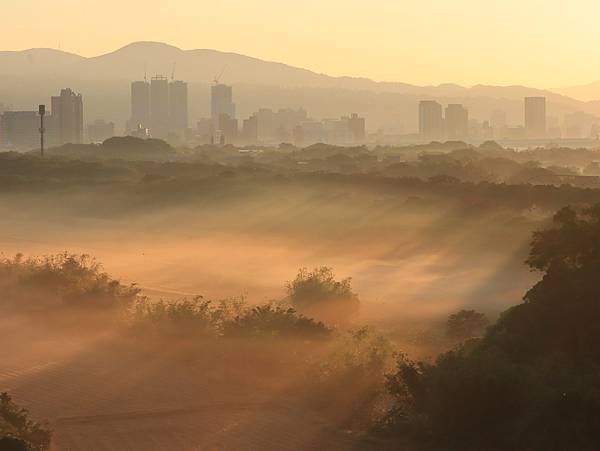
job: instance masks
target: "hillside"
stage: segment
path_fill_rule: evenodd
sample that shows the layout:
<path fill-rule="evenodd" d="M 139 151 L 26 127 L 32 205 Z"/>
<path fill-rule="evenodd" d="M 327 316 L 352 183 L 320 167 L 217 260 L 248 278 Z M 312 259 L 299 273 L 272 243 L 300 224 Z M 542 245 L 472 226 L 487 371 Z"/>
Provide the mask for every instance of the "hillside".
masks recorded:
<path fill-rule="evenodd" d="M 314 117 L 335 117 L 355 111 L 367 116 L 369 128 L 384 128 L 389 132 L 410 133 L 416 130 L 416 109 L 419 99 L 435 98 L 444 103 L 458 102 L 466 104 L 474 118 L 488 119 L 492 109 L 505 109 L 510 123 L 519 124 L 522 120 L 522 97 L 532 95 L 542 95 L 548 98 L 550 115 L 558 116 L 578 110 L 600 115 L 600 106 L 595 102 L 584 102 L 555 93 L 521 86 L 482 86 L 465 87 L 452 84 L 434 86 L 416 86 L 398 82 L 378 82 L 363 78 L 333 77 L 280 63 L 266 61 L 238 54 L 205 49 L 183 50 L 166 44 L 153 42 L 136 42 L 108 54 L 89 58 L 49 49 L 35 49 L 11 52 L 0 52 L 0 102 L 15 109 L 33 109 L 38 103 L 45 102 L 61 87 L 69 86 L 85 95 L 86 121 L 102 118 L 117 122 L 119 128 L 129 115 L 129 82 L 143 77 L 145 69 L 149 76 L 156 74 L 171 75 L 174 68 L 176 78 L 190 82 L 190 118 L 192 123 L 209 112 L 209 85 L 218 73 L 223 72 L 222 81 L 235 86 L 235 95 L 241 119 L 260 107 L 305 107 Z"/>
<path fill-rule="evenodd" d="M 584 101 L 591 101 L 595 100 L 600 99 L 600 81 L 596 81 L 589 84 L 571 87 L 554 89 L 554 91 L 563 95 L 572 97 L 573 98 Z"/>

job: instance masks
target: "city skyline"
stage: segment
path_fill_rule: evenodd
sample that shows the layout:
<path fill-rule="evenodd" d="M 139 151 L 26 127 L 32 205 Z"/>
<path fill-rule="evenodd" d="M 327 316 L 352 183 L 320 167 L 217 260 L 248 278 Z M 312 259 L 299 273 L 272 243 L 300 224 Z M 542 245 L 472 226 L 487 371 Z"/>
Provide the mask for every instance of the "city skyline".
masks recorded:
<path fill-rule="evenodd" d="M 173 144 L 194 144 L 274 145 L 285 143 L 301 146 L 319 143 L 375 145 L 386 139 L 381 130 L 370 130 L 370 140 L 367 133 L 366 118 L 354 113 L 336 118 L 314 119 L 302 108 L 297 109 L 285 108 L 277 110 L 261 107 L 245 119 L 237 120 L 232 86 L 220 83 L 216 78 L 210 92 L 211 115 L 197 119 L 196 127 L 189 127 L 187 82 L 154 75 L 150 80 L 132 81 L 130 95 L 131 115 L 126 125 L 124 134 L 144 138 L 159 138 Z M 467 143 L 483 142 L 495 139 L 525 143 L 548 139 L 598 139 L 600 122 L 594 116 L 578 113 L 564 115 L 562 123 L 554 116 L 547 116 L 546 97 L 523 97 L 523 123 L 509 126 L 504 110 L 493 110 L 488 118 L 471 118 L 468 108 L 462 104 L 448 102 L 445 106 L 437 100 L 421 100 L 417 110 L 419 131 L 396 138 L 411 144 L 443 140 L 463 140 Z M 55 145 L 83 143 L 84 129 L 82 96 L 65 87 L 59 95 L 51 98 L 51 114 L 49 118 L 50 142 Z M 0 147 L 25 150 L 34 147 L 38 131 L 36 111 L 7 111 L 0 115 Z M 99 142 L 121 133 L 115 133 L 115 124 L 102 119 L 96 119 L 87 123 L 87 142 Z"/>
<path fill-rule="evenodd" d="M 567 6 L 536 1 L 526 3 L 509 0 L 500 4 L 482 4 L 473 0 L 461 0 L 451 3 L 439 1 L 426 4 L 377 0 L 368 4 L 356 2 L 344 3 L 345 9 L 340 8 L 342 0 L 332 0 L 326 3 L 307 1 L 299 5 L 264 0 L 258 5 L 232 0 L 219 4 L 201 5 L 185 0 L 151 6 L 142 1 L 118 2 L 110 0 L 94 5 L 82 5 L 71 0 L 59 0 L 52 4 L 39 4 L 30 0 L 3 6 L 3 50 L 16 50 L 39 47 L 58 48 L 86 56 L 96 56 L 133 41 L 146 40 L 168 42 L 183 48 L 211 48 L 251 55 L 265 60 L 281 62 L 328 74 L 371 78 L 375 80 L 400 81 L 421 85 L 451 83 L 470 86 L 478 83 L 503 85 L 520 84 L 545 88 L 567 87 L 592 82 L 600 78 L 600 64 L 590 57 L 585 43 L 597 42 L 600 32 L 592 21 L 600 10 L 599 4 L 586 0 L 576 0 Z M 203 28 L 196 26 L 198 17 L 205 17 Z M 81 40 L 76 37 L 84 30 L 89 39 Z M 250 32 L 253 39 L 244 39 Z M 326 20 L 331 16 L 341 20 Z M 516 6 L 520 14 L 513 14 Z"/>

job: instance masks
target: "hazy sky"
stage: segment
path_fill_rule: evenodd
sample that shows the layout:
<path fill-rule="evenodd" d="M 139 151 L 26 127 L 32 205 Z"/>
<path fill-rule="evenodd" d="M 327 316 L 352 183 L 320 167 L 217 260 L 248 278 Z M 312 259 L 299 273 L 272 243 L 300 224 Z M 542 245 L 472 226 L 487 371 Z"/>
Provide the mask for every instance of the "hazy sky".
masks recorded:
<path fill-rule="evenodd" d="M 586 83 L 600 79 L 600 59 L 597 54 L 597 45 L 600 41 L 600 0 L 453 0 L 212 0 L 100 0 L 96 1 L 76 0 L 0 0 L 1 50 L 14 50 L 36 47 L 57 47 L 87 56 L 94 56 L 140 40 L 163 41 L 185 49 L 206 48 L 235 52 L 286 63 L 333 75 L 348 75 L 421 84 L 435 84 L 449 82 L 464 84 L 524 84 L 542 87 L 560 87 Z"/>

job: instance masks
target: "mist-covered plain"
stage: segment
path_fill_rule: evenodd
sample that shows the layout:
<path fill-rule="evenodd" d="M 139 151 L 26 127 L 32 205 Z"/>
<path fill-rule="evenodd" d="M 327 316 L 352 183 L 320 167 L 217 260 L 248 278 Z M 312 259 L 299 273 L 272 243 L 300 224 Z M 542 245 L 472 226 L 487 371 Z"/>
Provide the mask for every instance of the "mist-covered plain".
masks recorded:
<path fill-rule="evenodd" d="M 527 450 L 549 445 L 543 427 L 536 426 L 561 383 L 546 375 L 546 360 L 538 364 L 537 355 L 566 359 L 560 373 L 574 396 L 586 396 L 588 384 L 571 388 L 567 371 L 587 365 L 594 315 L 583 321 L 579 307 L 587 297 L 587 260 L 594 261 L 595 209 L 588 207 L 600 201 L 597 177 L 598 150 L 538 148 L 519 152 L 490 143 L 475 147 L 458 142 L 402 147 L 355 148 L 326 146 L 237 149 L 232 147 L 173 148 L 160 141 L 114 138 L 99 145 L 69 145 L 49 150 L 47 155 L 8 153 L 0 154 L 0 285 L 3 294 L 0 334 L 9 344 L 0 353 L 2 431 L 33 449 L 79 450 L 240 449 L 482 449 L 498 432 L 482 420 L 478 433 L 466 433 L 466 425 L 478 421 L 478 408 L 499 421 L 517 415 L 495 450 L 512 449 L 523 438 L 518 421 L 531 421 Z M 574 416 L 559 439 L 585 450 L 595 437 L 590 428 L 575 438 L 569 431 L 581 427 Z M 581 291 L 577 301 L 563 306 L 564 290 L 572 286 Z M 461 412 L 460 420 L 449 420 L 471 390 L 477 393 Z M 578 338 L 570 340 L 575 322 L 579 321 Z M 562 338 L 552 341 L 549 328 Z"/>

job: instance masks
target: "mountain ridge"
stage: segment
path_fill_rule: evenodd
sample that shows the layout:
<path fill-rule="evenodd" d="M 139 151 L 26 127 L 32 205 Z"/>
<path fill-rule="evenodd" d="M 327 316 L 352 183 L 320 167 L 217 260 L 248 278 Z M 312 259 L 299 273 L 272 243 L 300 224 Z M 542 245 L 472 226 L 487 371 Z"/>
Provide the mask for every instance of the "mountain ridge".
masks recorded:
<path fill-rule="evenodd" d="M 267 60 L 237 53 L 204 48 L 200 48 L 185 50 L 167 43 L 155 41 L 135 41 L 110 52 L 90 57 L 86 57 L 61 50 L 49 48 L 35 48 L 13 51 L 0 51 L 0 63 L 2 63 L 2 57 L 9 55 L 16 57 L 20 55 L 27 57 L 31 56 L 35 58 L 41 55 L 46 56 L 51 53 L 64 59 L 68 58 L 73 62 L 77 62 L 95 67 L 98 63 L 102 64 L 104 61 L 125 56 L 135 59 L 129 63 L 142 63 L 142 67 L 136 69 L 138 75 L 143 75 L 143 61 L 151 66 L 151 59 L 158 52 L 160 57 L 175 59 L 174 63 L 179 66 L 177 59 L 191 56 L 203 58 L 210 56 L 218 58 L 233 58 L 256 64 L 263 64 L 283 69 L 302 73 L 310 77 L 314 77 L 324 80 L 328 80 L 330 85 L 341 83 L 340 87 L 348 89 L 391 90 L 395 92 L 406 90 L 415 90 L 422 91 L 437 90 L 445 92 L 450 91 L 466 91 L 474 89 L 522 89 L 531 90 L 548 95 L 560 95 L 564 98 L 568 97 L 551 90 L 546 90 L 520 85 L 490 85 L 478 84 L 471 86 L 465 86 L 454 83 L 444 83 L 437 85 L 416 85 L 399 81 L 374 80 L 366 77 L 345 76 L 334 76 L 280 62 Z M 185 76 L 180 77 L 192 82 L 213 81 L 205 78 L 199 79 L 184 71 Z M 0 74 L 11 74 L 10 70 L 6 71 L 6 65 L 1 64 L 0 69 Z M 132 79 L 128 70 L 123 73 L 123 78 Z M 153 55 L 139 55 L 143 51 L 153 53 Z M 170 68 L 165 66 L 161 73 L 167 73 Z M 232 80 L 231 83 L 238 82 L 242 80 Z M 107 75 L 112 76 L 113 71 Z M 184 64 L 183 68 L 188 69 Z"/>
<path fill-rule="evenodd" d="M 401 82 L 377 81 L 362 77 L 335 77 L 282 63 L 265 60 L 232 52 L 204 49 L 184 50 L 169 44 L 152 41 L 137 41 L 102 55 L 86 57 L 54 49 L 30 49 L 18 51 L 0 51 L 0 102 L 15 109 L 35 109 L 39 103 L 45 102 L 61 88 L 69 87 L 83 94 L 86 120 L 104 119 L 124 124 L 130 114 L 129 98 L 130 82 L 157 74 L 169 76 L 175 71 L 175 78 L 188 81 L 191 126 L 198 119 L 210 115 L 210 86 L 217 75 L 224 71 L 221 81 L 234 86 L 234 97 L 238 107 L 238 119 L 244 119 L 260 108 L 306 108 L 314 118 L 332 118 L 356 112 L 367 117 L 369 129 L 379 129 L 396 134 L 416 132 L 417 126 L 417 110 L 419 100 L 435 99 L 442 103 L 462 103 L 469 109 L 471 117 L 486 121 L 496 108 L 507 112 L 509 124 L 518 125 L 523 122 L 523 96 L 547 96 L 549 115 L 559 117 L 577 110 L 600 116 L 600 102 L 584 102 L 550 91 L 516 85 L 511 86 L 477 85 L 467 87 L 452 83 L 446 83 L 435 86 L 419 86 Z"/>

